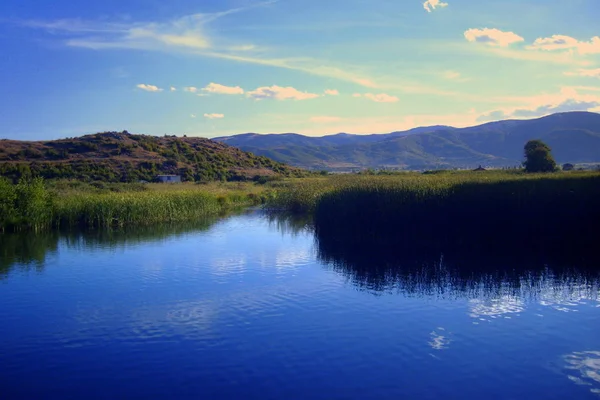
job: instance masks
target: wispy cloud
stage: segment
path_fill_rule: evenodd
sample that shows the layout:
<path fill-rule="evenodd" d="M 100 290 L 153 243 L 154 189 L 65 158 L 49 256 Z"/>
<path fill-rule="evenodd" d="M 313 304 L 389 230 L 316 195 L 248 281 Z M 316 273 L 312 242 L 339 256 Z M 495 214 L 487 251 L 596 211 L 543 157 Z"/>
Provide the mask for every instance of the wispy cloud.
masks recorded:
<path fill-rule="evenodd" d="M 270 99 L 281 100 L 302 100 L 313 99 L 321 96 L 313 93 L 306 92 L 302 92 L 292 87 L 282 87 L 275 85 L 270 87 L 260 87 L 254 90 L 247 93 L 247 96 L 256 100 Z"/>
<path fill-rule="evenodd" d="M 342 118 L 333 116 L 315 116 L 310 118 L 310 122 L 319 123 L 330 123 L 337 122 L 342 120 Z"/>
<path fill-rule="evenodd" d="M 164 22 L 109 22 L 87 21 L 79 19 L 65 19 L 54 21 L 25 21 L 23 25 L 47 30 L 52 33 L 59 32 L 66 32 L 74 34 L 86 34 L 93 33 L 94 36 L 85 36 L 69 39 L 66 43 L 70 46 L 100 49 L 121 48 L 155 50 L 165 50 L 169 48 L 175 48 L 193 50 L 200 50 L 215 47 L 205 31 L 205 26 L 218 19 L 230 15 L 275 3 L 279 0 L 259 2 L 247 6 L 235 8 L 219 12 L 194 14 Z"/>
<path fill-rule="evenodd" d="M 428 0 L 423 3 L 423 5 L 424 9 L 428 12 L 432 12 L 438 8 L 443 8 L 448 6 L 448 3 L 443 2 L 440 0 Z"/>
<path fill-rule="evenodd" d="M 339 95 L 339 91 L 334 89 L 328 89 L 323 92 L 327 95 L 333 96 L 337 96 Z"/>
<path fill-rule="evenodd" d="M 472 28 L 464 32 L 464 37 L 470 42 L 477 42 L 492 46 L 506 47 L 512 44 L 524 41 L 524 38 L 513 32 L 505 32 L 494 28 L 492 29 L 488 28 L 478 29 Z"/>
<path fill-rule="evenodd" d="M 382 103 L 394 103 L 399 101 L 399 98 L 395 96 L 390 95 L 383 93 L 377 94 L 367 93 L 362 96 L 364 97 L 375 102 Z"/>
<path fill-rule="evenodd" d="M 244 94 L 244 90 L 238 86 L 232 87 L 219 84 L 215 83 L 210 83 L 205 87 L 201 90 L 206 92 L 220 94 L 229 94 L 233 95 Z"/>
<path fill-rule="evenodd" d="M 216 113 L 205 113 L 203 116 L 208 119 L 222 119 L 224 118 L 224 114 Z"/>
<path fill-rule="evenodd" d="M 307 57 L 281 58 L 262 58 L 219 52 L 203 52 L 197 54 L 209 57 L 224 59 L 240 62 L 281 68 L 286 69 L 299 71 L 313 75 L 337 79 L 342 81 L 351 82 L 363 86 L 376 89 L 380 85 L 371 78 L 365 76 L 359 72 L 355 72 L 351 66 L 346 66 L 343 68 L 337 66 L 333 66 L 328 62 Z"/>
<path fill-rule="evenodd" d="M 447 70 L 442 73 L 443 78 L 450 81 L 459 82 L 466 82 L 470 80 L 469 78 L 465 77 L 459 72 L 451 70 Z"/>
<path fill-rule="evenodd" d="M 554 35 L 550 37 L 536 39 L 533 44 L 527 47 L 527 49 L 532 50 L 558 51 L 563 50 L 573 50 L 583 55 L 592 54 L 600 54 L 600 36 L 593 37 L 590 41 L 580 41 L 572 37 L 563 35 Z"/>
<path fill-rule="evenodd" d="M 195 14 L 164 22 L 144 22 L 118 23 L 75 20 L 63 20 L 47 22 L 28 22 L 27 26 L 44 29 L 50 32 L 60 32 L 76 36 L 65 40 L 67 46 L 99 50 L 116 49 L 130 49 L 169 52 L 184 52 L 199 56 L 223 59 L 234 61 L 275 67 L 299 71 L 313 75 L 337 79 L 372 88 L 378 87 L 377 83 L 371 78 L 355 70 L 352 66 L 336 66 L 326 60 L 317 60 L 310 57 L 294 57 L 290 58 L 258 57 L 247 54 L 256 48 L 255 44 L 231 45 L 224 45 L 220 39 L 209 37 L 205 30 L 207 24 L 221 17 L 260 6 L 275 3 L 271 1 L 260 3 L 252 7 L 239 8 L 214 14 Z M 86 36 L 91 33 L 95 35 Z"/>
<path fill-rule="evenodd" d="M 164 90 L 154 85 L 144 84 L 138 84 L 136 87 L 142 90 L 150 92 L 159 92 Z"/>
<path fill-rule="evenodd" d="M 534 96 L 522 97 L 507 97 L 506 100 L 519 105 L 499 109 L 488 112 L 478 117 L 478 121 L 481 122 L 511 118 L 528 118 L 539 117 L 555 113 L 575 111 L 593 111 L 600 106 L 600 95 L 594 94 L 579 93 L 586 87 L 564 87 L 557 93 L 546 93 Z"/>
<path fill-rule="evenodd" d="M 589 77 L 593 77 L 600 78 L 600 68 L 596 68 L 598 69 L 577 69 L 579 70 L 572 72 L 574 71 L 565 72 L 564 75 L 571 76 Z"/>
<path fill-rule="evenodd" d="M 170 86 L 170 91 L 173 92 L 178 90 L 173 86 Z"/>

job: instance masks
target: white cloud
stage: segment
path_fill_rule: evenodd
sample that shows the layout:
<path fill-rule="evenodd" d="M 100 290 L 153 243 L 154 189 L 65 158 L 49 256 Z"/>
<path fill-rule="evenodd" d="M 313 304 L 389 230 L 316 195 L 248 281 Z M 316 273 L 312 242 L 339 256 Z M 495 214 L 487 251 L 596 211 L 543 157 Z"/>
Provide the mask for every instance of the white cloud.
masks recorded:
<path fill-rule="evenodd" d="M 221 94 L 244 94 L 244 90 L 240 87 L 239 86 L 233 87 L 222 85 L 215 83 L 210 83 L 210 84 L 203 88 L 202 90 L 207 92 Z"/>
<path fill-rule="evenodd" d="M 249 45 L 245 45 L 233 46 L 228 49 L 231 51 L 236 51 L 245 52 L 250 51 L 257 50 L 257 46 L 251 44 Z"/>
<path fill-rule="evenodd" d="M 363 96 L 359 93 L 354 93 L 352 96 L 352 97 L 357 98 L 359 98 Z"/>
<path fill-rule="evenodd" d="M 328 123 L 337 122 L 342 120 L 342 118 L 333 116 L 315 116 L 310 118 L 310 122 L 321 123 Z"/>
<path fill-rule="evenodd" d="M 184 87 L 183 89 L 185 92 L 196 93 L 198 92 L 198 88 L 194 87 L 190 87 L 192 86 L 188 87 Z"/>
<path fill-rule="evenodd" d="M 334 89 L 328 89 L 323 92 L 327 95 L 335 96 L 339 95 L 339 91 Z"/>
<path fill-rule="evenodd" d="M 536 39 L 533 44 L 526 48 L 530 50 L 542 50 L 546 51 L 567 50 L 573 50 L 583 55 L 590 54 L 600 54 L 600 36 L 593 37 L 589 42 L 584 41 L 580 41 L 572 37 L 563 35 L 554 35 L 550 37 Z"/>
<path fill-rule="evenodd" d="M 175 87 L 171 86 L 170 89 L 171 92 L 173 92 L 177 90 Z"/>
<path fill-rule="evenodd" d="M 600 68 L 596 69 L 580 69 L 574 72 L 565 72 L 564 75 L 571 76 L 589 77 L 593 77 L 600 78 Z"/>
<path fill-rule="evenodd" d="M 439 8 L 443 8 L 448 6 L 448 3 L 443 2 L 440 0 L 428 0 L 423 3 L 424 8 L 427 12 L 431 12 L 435 10 L 439 7 Z"/>
<path fill-rule="evenodd" d="M 194 114 L 190 114 L 191 119 L 192 118 L 196 118 L 196 115 Z"/>
<path fill-rule="evenodd" d="M 164 90 L 154 85 L 142 84 L 138 84 L 136 87 L 142 90 L 150 92 L 159 92 Z"/>
<path fill-rule="evenodd" d="M 465 38 L 470 42 L 474 42 L 483 43 L 492 46 L 506 47 L 514 43 L 525 41 L 524 38 L 512 32 L 506 32 L 496 29 L 485 28 L 483 29 L 470 29 L 464 32 Z"/>
<path fill-rule="evenodd" d="M 545 116 L 555 113 L 577 111 L 593 111 L 600 106 L 600 95 L 580 92 L 590 90 L 583 87 L 563 87 L 558 93 L 550 94 L 543 94 L 535 96 L 525 97 L 509 97 L 504 99 L 518 105 L 495 110 L 486 113 L 478 117 L 478 122 L 482 122 L 513 118 L 532 118 Z"/>
<path fill-rule="evenodd" d="M 203 116 L 208 119 L 220 119 L 224 118 L 224 114 L 214 113 L 209 113 L 211 114 L 205 113 Z"/>
<path fill-rule="evenodd" d="M 320 97 L 320 95 L 312 93 L 298 91 L 298 90 L 292 87 L 282 87 L 275 85 L 270 87 L 260 87 L 253 91 L 248 92 L 247 95 L 249 97 L 258 100 L 266 99 L 287 100 L 305 100 Z"/>
<path fill-rule="evenodd" d="M 364 97 L 371 100 L 375 102 L 384 103 L 391 103 L 398 102 L 399 98 L 395 96 L 390 95 L 383 93 L 379 94 L 365 93 Z"/>
<path fill-rule="evenodd" d="M 445 71 L 444 73 L 444 77 L 449 80 L 454 80 L 459 79 L 461 78 L 461 74 L 459 72 L 453 71 Z"/>
<path fill-rule="evenodd" d="M 168 48 L 195 50 L 201 50 L 213 47 L 212 43 L 204 31 L 206 25 L 222 17 L 278 2 L 275 0 L 270 0 L 255 3 L 245 7 L 241 7 L 213 13 L 199 13 L 190 15 L 164 22 L 124 23 L 100 23 L 76 19 L 72 20 L 67 19 L 49 22 L 29 21 L 24 24 L 31 27 L 46 29 L 50 31 L 64 31 L 76 34 L 94 34 L 94 36 L 71 39 L 67 41 L 68 45 L 95 49 L 124 48 L 154 50 L 164 50 Z"/>

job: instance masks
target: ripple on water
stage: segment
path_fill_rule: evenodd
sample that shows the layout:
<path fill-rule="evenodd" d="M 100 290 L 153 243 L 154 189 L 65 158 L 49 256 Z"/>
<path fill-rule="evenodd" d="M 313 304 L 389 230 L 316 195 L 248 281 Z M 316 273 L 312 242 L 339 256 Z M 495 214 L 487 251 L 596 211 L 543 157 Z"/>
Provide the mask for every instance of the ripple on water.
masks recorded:
<path fill-rule="evenodd" d="M 518 315 L 525 310 L 524 301 L 520 298 L 509 296 L 502 296 L 498 298 L 488 299 L 471 299 L 469 302 L 470 311 L 469 316 L 483 321 L 489 321 L 489 319 L 495 319 L 501 317 L 505 317 L 512 315 Z"/>
<path fill-rule="evenodd" d="M 581 385 L 590 386 L 590 392 L 600 395 L 600 351 L 586 351 L 584 352 L 575 352 L 564 356 L 568 378 L 576 384 Z"/>

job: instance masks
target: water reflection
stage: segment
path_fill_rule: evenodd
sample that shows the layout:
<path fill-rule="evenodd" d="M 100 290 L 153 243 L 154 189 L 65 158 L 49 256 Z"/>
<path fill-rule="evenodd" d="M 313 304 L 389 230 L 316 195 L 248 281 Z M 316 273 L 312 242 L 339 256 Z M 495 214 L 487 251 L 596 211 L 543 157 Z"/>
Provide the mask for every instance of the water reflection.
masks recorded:
<path fill-rule="evenodd" d="M 476 321 L 489 321 L 495 319 L 509 319 L 519 316 L 527 302 L 534 302 L 550 309 L 565 312 L 576 311 L 576 306 L 598 300 L 600 284 L 600 261 L 592 248 L 574 248 L 559 252 L 539 253 L 525 245 L 506 247 L 503 254 L 498 248 L 488 253 L 474 245 L 469 252 L 452 251 L 442 252 L 438 244 L 446 241 L 440 239 L 430 243 L 418 243 L 409 239 L 403 242 L 393 243 L 384 238 L 362 236 L 362 241 L 330 236 L 316 231 L 317 258 L 329 268 L 344 276 L 357 287 L 375 294 L 392 293 L 401 293 L 407 296 L 421 297 L 425 296 L 446 299 L 469 298 L 469 316 Z M 496 246 L 503 247 L 503 241 L 499 237 Z"/>
<path fill-rule="evenodd" d="M 564 357 L 568 374 L 568 378 L 577 384 L 581 385 L 590 386 L 590 392 L 600 395 L 600 351 L 587 351 L 585 352 L 575 352 Z"/>
<path fill-rule="evenodd" d="M 283 235 L 287 235 L 296 236 L 303 233 L 312 233 L 314 229 L 313 226 L 313 221 L 311 216 L 306 214 L 297 214 L 282 212 L 268 212 L 263 215 L 267 220 L 270 226 L 275 228 Z"/>
<path fill-rule="evenodd" d="M 13 267 L 17 266 L 22 269 L 33 269 L 38 271 L 42 269 L 48 256 L 56 253 L 60 236 L 56 231 L 44 234 L 32 234 L 28 233 L 8 234 L 0 234 L 0 279 L 5 278 Z"/>
<path fill-rule="evenodd" d="M 430 333 L 430 338 L 429 345 L 435 350 L 443 350 L 448 348 L 451 342 L 449 335 L 444 328 L 439 327 Z"/>
<path fill-rule="evenodd" d="M 41 272 L 46 262 L 47 258 L 57 253 L 59 247 L 63 243 L 67 248 L 84 249 L 89 252 L 99 249 L 111 249 L 122 248 L 184 235 L 207 230 L 219 219 L 211 217 L 191 223 L 179 224 L 166 224 L 131 228 L 92 230 L 85 231 L 79 230 L 59 232 L 55 231 L 36 233 L 27 232 L 14 234 L 0 234 L 0 279 L 6 278 L 15 267 L 24 270 L 34 269 Z"/>

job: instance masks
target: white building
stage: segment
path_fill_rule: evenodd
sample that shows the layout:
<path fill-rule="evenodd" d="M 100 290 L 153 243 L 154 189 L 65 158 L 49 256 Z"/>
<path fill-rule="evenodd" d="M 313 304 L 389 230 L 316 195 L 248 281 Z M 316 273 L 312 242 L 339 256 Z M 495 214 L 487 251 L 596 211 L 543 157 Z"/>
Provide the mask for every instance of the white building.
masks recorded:
<path fill-rule="evenodd" d="M 177 175 L 158 175 L 157 178 L 158 182 L 165 183 L 181 183 L 181 176 Z"/>

